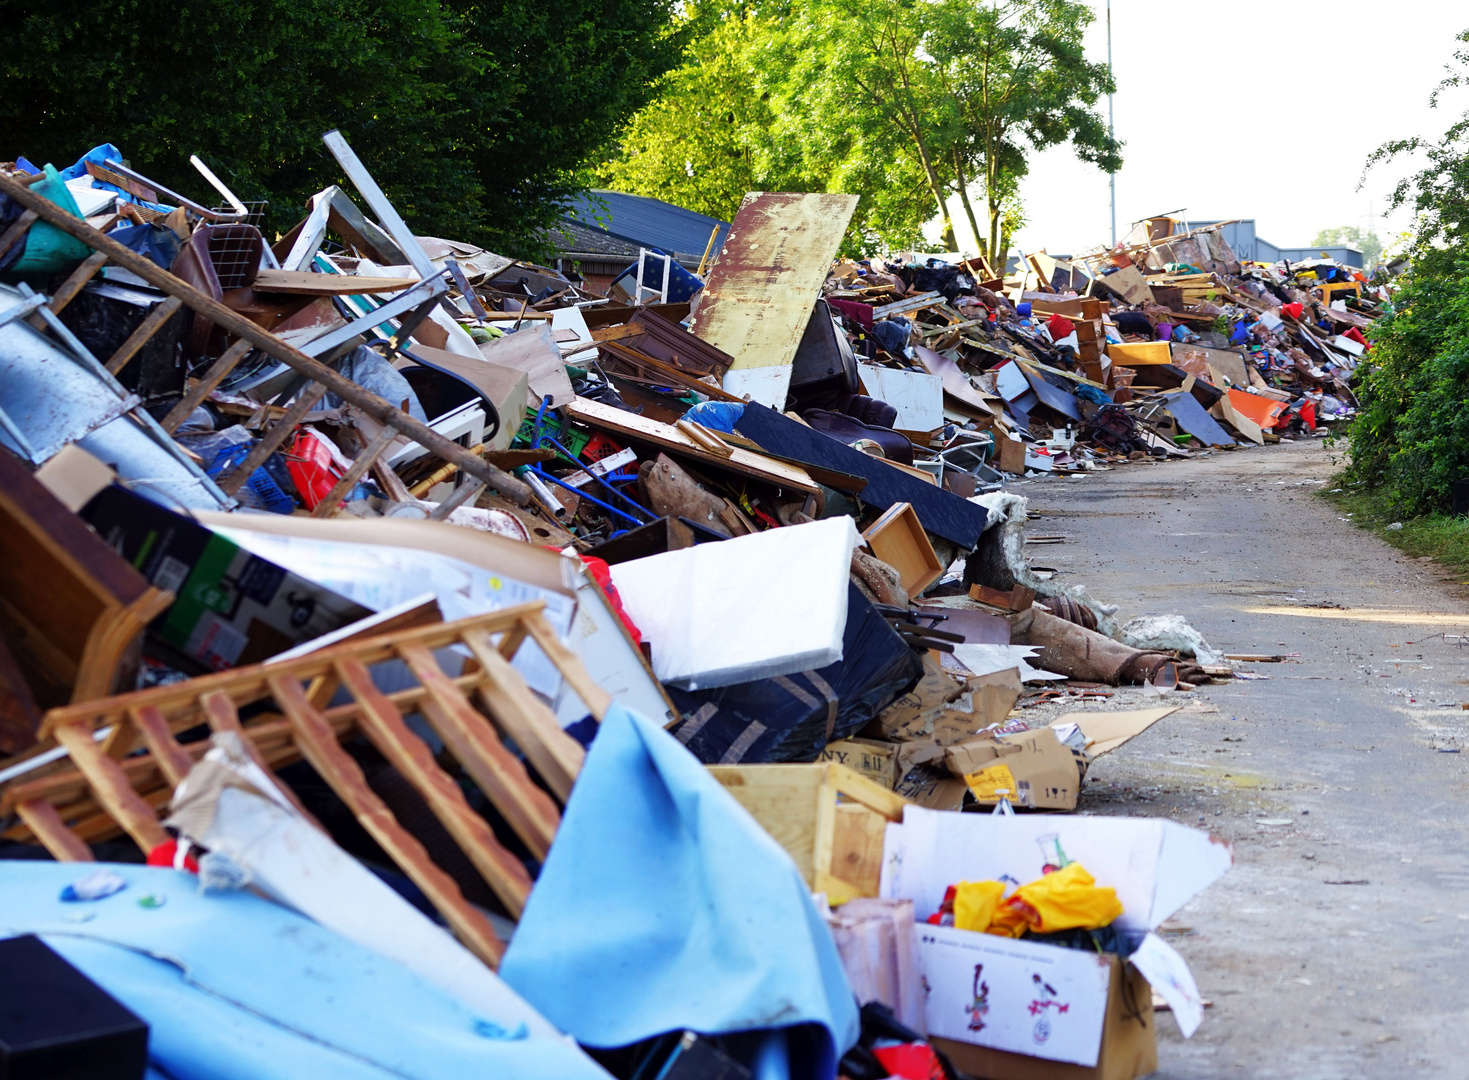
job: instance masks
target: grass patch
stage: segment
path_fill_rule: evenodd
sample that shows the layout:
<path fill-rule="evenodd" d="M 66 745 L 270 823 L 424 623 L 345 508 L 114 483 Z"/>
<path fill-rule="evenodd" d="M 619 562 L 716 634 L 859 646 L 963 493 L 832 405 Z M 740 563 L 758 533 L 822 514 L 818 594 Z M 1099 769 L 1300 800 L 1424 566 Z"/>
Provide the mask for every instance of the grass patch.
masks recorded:
<path fill-rule="evenodd" d="M 1386 493 L 1368 490 L 1361 486 L 1351 486 L 1335 479 L 1317 493 L 1335 507 L 1356 526 L 1371 532 L 1406 554 L 1417 557 L 1429 556 L 1460 573 L 1469 574 L 1469 517 L 1459 518 L 1439 512 L 1414 518 L 1404 518 Z M 1401 523 L 1401 529 L 1387 528 L 1394 523 Z"/>

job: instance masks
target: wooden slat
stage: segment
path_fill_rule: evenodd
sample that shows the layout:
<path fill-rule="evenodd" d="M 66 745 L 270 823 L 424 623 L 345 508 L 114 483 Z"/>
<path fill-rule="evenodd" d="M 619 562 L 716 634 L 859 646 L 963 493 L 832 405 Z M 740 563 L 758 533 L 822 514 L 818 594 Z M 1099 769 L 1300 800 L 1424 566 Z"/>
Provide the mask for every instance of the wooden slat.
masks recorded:
<path fill-rule="evenodd" d="M 0 237 L 0 257 L 4 256 L 27 232 L 32 224 L 38 219 L 38 215 L 35 211 L 27 209 L 16 220 Z"/>
<path fill-rule="evenodd" d="M 487 634 L 471 631 L 462 638 L 481 665 L 488 679 L 477 688 L 482 701 L 502 732 L 512 739 L 557 798 L 565 804 L 585 756 L 585 749 L 562 729 L 550 709 L 537 698 L 510 664 L 493 646 Z"/>
<path fill-rule="evenodd" d="M 471 809 L 458 785 L 438 767 L 428 746 L 405 725 L 401 714 L 374 685 L 366 667 L 353 661 L 342 661 L 337 665 L 341 679 L 362 706 L 362 728 L 374 745 L 416 789 L 514 919 L 521 916 L 532 885 L 525 867 L 498 842 L 485 819 Z"/>
<path fill-rule="evenodd" d="M 316 296 L 357 295 L 398 292 L 416 285 L 421 279 L 417 277 L 372 277 L 303 271 L 260 269 L 252 285 L 253 290 L 258 293 Z"/>
<path fill-rule="evenodd" d="M 295 810 L 313 824 L 320 828 L 320 824 L 301 802 L 291 788 L 279 780 L 256 741 L 259 729 L 254 727 L 247 731 L 240 723 L 236 706 L 227 693 L 215 689 L 200 696 L 199 705 L 213 732 L 233 732 L 240 735 L 245 750 L 252 760 L 270 779 Z"/>
<path fill-rule="evenodd" d="M 174 297 L 168 297 L 155 307 L 124 342 L 106 363 L 107 370 L 114 375 L 120 372 L 173 315 L 182 305 L 182 301 Z"/>
<path fill-rule="evenodd" d="M 132 722 L 170 784 L 176 787 L 182 781 L 194 764 L 194 760 L 174 738 L 165 715 L 155 707 L 145 706 L 131 711 Z"/>
<path fill-rule="evenodd" d="M 247 340 L 301 374 L 321 384 L 375 420 L 394 427 L 447 462 L 458 464 L 466 471 L 483 480 L 520 505 L 527 505 L 533 496 L 528 486 L 480 458 L 467 454 L 464 448 L 290 344 L 106 235 L 8 177 L 0 176 L 0 190 L 41 218 L 98 251 L 107 253 L 111 261 L 142 278 L 154 287 L 182 301 L 228 333 Z"/>
<path fill-rule="evenodd" d="M 94 252 L 75 269 L 62 284 L 52 294 L 51 299 L 47 306 L 51 313 L 58 314 L 70 303 L 86 284 L 97 274 L 108 259 L 106 253 Z"/>
<path fill-rule="evenodd" d="M 535 613 L 524 618 L 523 623 L 535 641 L 552 661 L 595 719 L 601 722 L 612 702 L 612 696 L 591 678 L 580 658 L 563 644 L 543 614 Z"/>
<path fill-rule="evenodd" d="M 471 706 L 459 689 L 442 673 L 428 648 L 410 645 L 402 648 L 402 656 L 428 693 L 419 707 L 452 754 L 537 859 L 545 859 L 559 822 L 559 812 L 550 798 L 532 782 L 523 764 L 502 745 L 485 718 Z"/>
<path fill-rule="evenodd" d="M 255 347 L 249 341 L 242 339 L 233 343 L 207 370 L 199 379 L 193 381 L 184 396 L 165 417 L 160 425 L 169 434 L 173 433 Z"/>
<path fill-rule="evenodd" d="M 169 839 L 152 808 L 134 791 L 126 775 L 117 762 L 108 757 L 94 741 L 91 731 L 82 723 L 59 725 L 54 732 L 58 742 L 67 748 L 73 761 L 86 778 L 98 802 L 123 828 L 145 854 Z"/>
<path fill-rule="evenodd" d="M 353 489 L 391 443 L 399 437 L 399 433 L 391 427 L 384 427 L 374 439 L 356 456 L 351 465 L 318 505 L 311 512 L 311 517 L 322 518 L 331 516 L 343 500 Z"/>
<path fill-rule="evenodd" d="M 236 468 L 219 480 L 218 487 L 227 494 L 233 496 L 244 484 L 255 470 L 261 466 L 294 431 L 296 427 L 326 393 L 326 387 L 319 383 L 312 383 L 302 390 L 293 404 L 262 436 L 246 457 Z"/>
<path fill-rule="evenodd" d="M 466 901 L 454 880 L 431 861 L 421 843 L 404 829 L 378 797 L 371 791 L 359 766 L 338 744 L 334 732 L 323 716 L 310 705 L 298 680 L 288 676 L 272 676 L 269 680 L 273 696 L 293 722 L 298 745 L 311 765 L 344 801 L 370 835 L 427 896 L 464 945 L 490 967 L 497 967 L 505 948 L 483 915 Z"/>
<path fill-rule="evenodd" d="M 42 800 L 34 800 L 17 805 L 16 812 L 35 837 L 58 862 L 94 862 L 94 856 L 87 844 L 64 823 L 54 806 Z"/>

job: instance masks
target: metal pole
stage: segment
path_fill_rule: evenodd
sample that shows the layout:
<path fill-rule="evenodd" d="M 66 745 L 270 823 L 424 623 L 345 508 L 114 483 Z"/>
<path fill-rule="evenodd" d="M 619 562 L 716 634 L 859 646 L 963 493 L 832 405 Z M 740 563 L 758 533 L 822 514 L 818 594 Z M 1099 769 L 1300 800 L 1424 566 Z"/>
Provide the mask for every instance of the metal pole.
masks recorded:
<path fill-rule="evenodd" d="M 1109 176 L 1111 220 L 1111 243 L 1115 247 L 1117 240 L 1116 211 L 1116 175 L 1113 171 Z M 1112 61 L 1112 43 L 1111 0 L 1107 0 L 1106 9 L 1107 49 L 1109 76 L 1113 76 Z M 1113 94 L 1109 93 L 1108 97 L 1109 115 L 1109 139 L 1115 139 L 1114 123 Z"/>

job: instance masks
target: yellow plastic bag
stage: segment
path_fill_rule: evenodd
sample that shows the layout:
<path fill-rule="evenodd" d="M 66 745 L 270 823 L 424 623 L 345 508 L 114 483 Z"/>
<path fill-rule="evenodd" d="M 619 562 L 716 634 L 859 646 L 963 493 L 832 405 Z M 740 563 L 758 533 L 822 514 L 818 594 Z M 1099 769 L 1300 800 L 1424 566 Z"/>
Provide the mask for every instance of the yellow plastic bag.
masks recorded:
<path fill-rule="evenodd" d="M 1123 908 L 1113 888 L 1096 886 L 1094 878 L 1077 862 L 1019 888 L 1004 904 L 991 924 L 991 931 L 1017 936 L 1026 929 L 1036 933 L 1050 933 L 1068 929 L 1095 929 L 1107 926 L 1123 913 Z"/>
<path fill-rule="evenodd" d="M 1005 885 L 1000 881 L 986 880 L 975 882 L 961 882 L 955 887 L 954 912 L 954 926 L 958 929 L 987 932 L 1005 892 Z"/>

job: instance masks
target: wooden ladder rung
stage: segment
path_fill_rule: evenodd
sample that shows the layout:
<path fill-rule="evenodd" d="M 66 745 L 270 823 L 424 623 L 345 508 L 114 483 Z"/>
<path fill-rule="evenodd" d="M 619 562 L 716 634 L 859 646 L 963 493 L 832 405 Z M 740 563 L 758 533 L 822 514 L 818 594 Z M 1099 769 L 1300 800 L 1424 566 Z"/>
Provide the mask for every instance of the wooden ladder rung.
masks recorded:
<path fill-rule="evenodd" d="M 240 465 L 218 481 L 218 487 L 228 495 L 234 496 L 249 478 L 292 433 L 296 427 L 326 393 L 326 386 L 312 382 L 304 389 L 286 412 L 265 432 Z"/>
<path fill-rule="evenodd" d="M 159 425 L 168 433 L 173 434 L 235 368 L 255 348 L 248 340 L 240 339 L 230 346 L 207 370 L 199 379 L 192 381 L 181 401 L 174 406 Z"/>
<path fill-rule="evenodd" d="M 107 370 L 114 375 L 118 374 L 162 327 L 182 305 L 182 301 L 170 296 L 158 304 L 146 317 L 106 363 Z"/>

